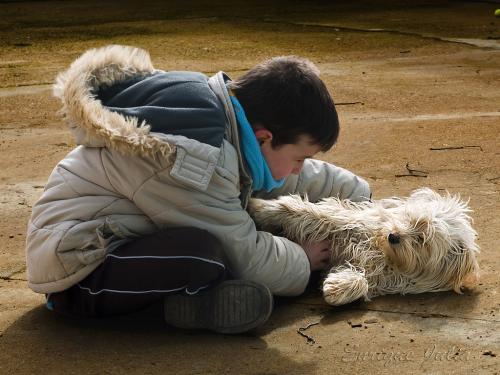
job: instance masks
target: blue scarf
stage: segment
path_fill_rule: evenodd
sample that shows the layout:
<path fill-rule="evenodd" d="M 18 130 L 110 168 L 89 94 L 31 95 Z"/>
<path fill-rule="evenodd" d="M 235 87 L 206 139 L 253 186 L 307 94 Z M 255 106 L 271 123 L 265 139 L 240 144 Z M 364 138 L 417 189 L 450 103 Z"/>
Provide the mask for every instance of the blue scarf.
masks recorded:
<path fill-rule="evenodd" d="M 252 183 L 252 189 L 255 191 L 264 190 L 268 192 L 283 185 L 286 179 L 275 180 L 272 175 L 266 161 L 263 156 L 253 130 L 247 119 L 244 111 L 240 103 L 234 96 L 230 96 L 233 106 L 235 110 L 235 114 L 237 119 L 240 139 L 240 146 L 243 152 L 243 155 L 249 168 L 253 182 Z"/>

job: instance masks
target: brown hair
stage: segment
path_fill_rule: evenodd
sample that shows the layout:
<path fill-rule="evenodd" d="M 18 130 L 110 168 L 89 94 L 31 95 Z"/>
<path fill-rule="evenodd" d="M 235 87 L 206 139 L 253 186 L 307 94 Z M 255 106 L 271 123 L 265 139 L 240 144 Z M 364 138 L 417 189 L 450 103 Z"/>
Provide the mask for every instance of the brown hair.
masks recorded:
<path fill-rule="evenodd" d="M 273 133 L 272 147 L 295 143 L 301 135 L 309 135 L 316 144 L 320 145 L 323 151 L 330 149 L 336 142 L 339 132 L 339 125 L 338 118 L 334 103 L 325 85 L 319 76 L 319 70 L 310 60 L 293 56 L 283 56 L 270 59 L 256 66 L 239 78 L 227 84 L 243 107 L 248 120 L 252 126 L 261 125 Z"/>

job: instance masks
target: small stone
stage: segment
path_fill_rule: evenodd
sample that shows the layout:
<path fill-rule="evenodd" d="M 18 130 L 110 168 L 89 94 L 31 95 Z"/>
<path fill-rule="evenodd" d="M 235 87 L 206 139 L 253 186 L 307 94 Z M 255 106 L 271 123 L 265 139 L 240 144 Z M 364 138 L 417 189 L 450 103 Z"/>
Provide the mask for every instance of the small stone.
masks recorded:
<path fill-rule="evenodd" d="M 14 235 L 9 235 L 9 238 L 14 238 Z"/>
<path fill-rule="evenodd" d="M 378 323 L 378 319 L 372 318 L 374 319 L 368 319 L 363 322 L 366 324 L 371 324 Z"/>

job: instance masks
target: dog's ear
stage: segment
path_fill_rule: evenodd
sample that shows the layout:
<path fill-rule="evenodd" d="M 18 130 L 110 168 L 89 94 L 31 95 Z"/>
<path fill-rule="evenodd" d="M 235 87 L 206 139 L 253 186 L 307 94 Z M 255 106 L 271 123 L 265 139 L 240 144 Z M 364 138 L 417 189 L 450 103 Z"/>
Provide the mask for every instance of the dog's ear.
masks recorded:
<path fill-rule="evenodd" d="M 424 215 L 410 221 L 410 225 L 413 231 L 421 240 L 422 244 L 430 240 L 433 234 L 432 218 L 426 215 Z"/>
<path fill-rule="evenodd" d="M 411 225 L 414 230 L 420 232 L 426 232 L 431 224 L 431 218 L 427 216 L 421 216 L 411 221 Z"/>

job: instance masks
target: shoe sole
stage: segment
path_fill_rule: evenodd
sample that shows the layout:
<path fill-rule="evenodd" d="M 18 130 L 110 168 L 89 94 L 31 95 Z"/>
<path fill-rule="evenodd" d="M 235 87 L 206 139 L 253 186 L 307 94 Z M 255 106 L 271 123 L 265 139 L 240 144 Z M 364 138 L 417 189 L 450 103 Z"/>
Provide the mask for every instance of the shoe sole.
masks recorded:
<path fill-rule="evenodd" d="M 198 295 L 189 296 L 178 294 L 167 296 L 164 301 L 165 320 L 169 324 L 178 328 L 191 329 L 207 329 L 218 333 L 231 334 L 242 333 L 262 325 L 271 315 L 273 304 L 272 294 L 266 286 L 245 280 L 231 280 L 226 281 L 211 289 Z"/>

